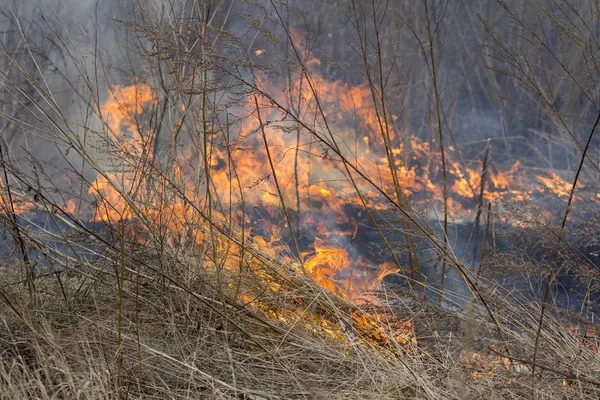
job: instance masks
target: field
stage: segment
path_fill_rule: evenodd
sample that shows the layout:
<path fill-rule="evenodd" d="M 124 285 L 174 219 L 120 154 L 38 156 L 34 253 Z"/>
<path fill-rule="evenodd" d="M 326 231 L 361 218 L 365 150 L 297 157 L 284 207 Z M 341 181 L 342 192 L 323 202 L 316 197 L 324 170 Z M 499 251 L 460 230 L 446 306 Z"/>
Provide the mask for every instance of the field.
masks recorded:
<path fill-rule="evenodd" d="M 600 102 L 600 3 L 596 1 L 537 0 L 465 2 L 457 0 L 305 1 L 195 0 L 22 2 L 14 0 L 0 6 L 0 125 L 0 399 L 595 399 L 600 397 L 599 328 L 600 290 Z"/>

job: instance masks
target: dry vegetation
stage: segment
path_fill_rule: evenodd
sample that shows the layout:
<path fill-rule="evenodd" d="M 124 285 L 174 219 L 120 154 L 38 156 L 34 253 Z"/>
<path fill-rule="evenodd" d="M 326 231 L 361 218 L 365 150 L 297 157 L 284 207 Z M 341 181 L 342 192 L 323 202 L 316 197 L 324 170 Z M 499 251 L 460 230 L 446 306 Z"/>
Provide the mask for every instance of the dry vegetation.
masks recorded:
<path fill-rule="evenodd" d="M 15 1 L 0 8 L 4 30 L 0 43 L 0 163 L 2 240 L 0 244 L 0 399 L 80 399 L 153 398 L 160 399 L 531 399 L 600 398 L 600 361 L 595 313 L 598 309 L 600 231 L 599 142 L 600 8 L 598 1 L 460 1 L 283 1 L 167 0 L 120 2 L 102 0 L 76 8 L 50 3 L 35 6 Z"/>

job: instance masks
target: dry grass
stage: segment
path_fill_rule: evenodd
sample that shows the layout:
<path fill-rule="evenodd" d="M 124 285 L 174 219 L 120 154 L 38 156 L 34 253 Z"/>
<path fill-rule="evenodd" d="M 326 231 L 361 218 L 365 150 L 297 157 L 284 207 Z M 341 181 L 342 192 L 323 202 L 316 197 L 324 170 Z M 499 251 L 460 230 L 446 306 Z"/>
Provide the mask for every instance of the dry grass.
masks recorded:
<path fill-rule="evenodd" d="M 131 2 L 129 19 L 118 21 L 125 59 L 114 74 L 107 61 L 114 61 L 98 44 L 100 26 L 73 41 L 69 24 L 50 8 L 28 22 L 15 6 L 1 13 L 8 26 L 1 51 L 2 115 L 7 120 L 0 139 L 1 223 L 6 237 L 0 274 L 0 399 L 595 399 L 600 397 L 599 331 L 588 296 L 579 313 L 558 308 L 555 279 L 566 273 L 586 284 L 590 296 L 599 288 L 596 256 L 587 254 L 599 244 L 597 200 L 580 194 L 579 175 L 586 188 L 597 176 L 595 128 L 581 146 L 583 116 L 575 125 L 568 121 L 579 102 L 589 100 L 581 112 L 597 108 L 586 84 L 580 94 L 566 93 L 565 81 L 574 93 L 582 76 L 595 71 L 595 36 L 581 27 L 588 22 L 557 0 L 537 9 L 544 17 L 538 26 L 533 11 L 521 18 L 514 4 L 499 1 L 496 7 L 478 10 L 487 58 L 472 59 L 471 46 L 454 28 L 466 9 L 446 8 L 448 2 L 402 2 L 403 7 L 353 1 L 341 34 L 347 41 L 352 32 L 357 46 L 350 42 L 339 58 L 352 66 L 346 80 L 327 80 L 327 75 L 343 74 L 335 59 L 315 54 L 331 45 L 311 42 L 313 31 L 321 27 L 319 13 L 271 1 L 264 5 L 219 1 L 213 8 L 206 2 Z M 505 98 L 492 93 L 504 85 L 516 101 L 533 103 L 532 128 L 549 130 L 543 142 L 548 149 L 530 144 L 554 172 L 552 154 L 563 156 L 580 167 L 569 189 L 559 187 L 552 197 L 530 191 L 534 201 L 511 202 L 484 197 L 486 173 L 498 172 L 489 139 L 478 187 L 465 188 L 464 204 L 480 195 L 473 212 L 485 210 L 486 228 L 464 236 L 469 209 L 456 217 L 449 210 L 459 197 L 449 194 L 458 180 L 471 173 L 454 136 L 452 115 L 465 92 L 480 93 L 491 105 L 508 107 Z M 351 295 L 351 289 L 363 275 L 352 275 L 343 283 L 326 275 L 324 279 L 306 267 L 310 258 L 302 252 L 315 237 L 336 238 L 351 249 L 357 232 L 373 231 L 362 257 L 371 269 L 381 258 L 390 263 L 382 272 L 399 271 L 377 290 Z M 51 58 L 30 33 L 41 29 L 62 57 Z M 440 178 L 438 198 L 415 175 Z M 561 208 L 559 224 L 535 200 Z M 561 41 L 554 49 L 542 34 L 552 28 Z M 561 128 L 574 144 L 554 149 Z M 504 128 L 494 144 L 503 141 L 507 155 L 513 146 Z M 563 62 L 582 51 L 585 67 Z M 557 106 L 553 90 L 564 90 L 564 111 Z M 459 69 L 467 82 L 450 87 Z M 450 67 L 459 53 L 466 57 L 456 69 Z M 446 50 L 444 35 L 457 40 Z M 566 46 L 569 38 L 580 46 Z"/>
<path fill-rule="evenodd" d="M 467 307 L 464 312 L 451 312 L 410 299 L 410 294 L 390 287 L 376 295 L 382 299 L 382 306 L 357 307 L 325 291 L 295 269 L 271 259 L 266 264 L 256 261 L 244 272 L 223 272 L 220 281 L 225 290 L 219 290 L 214 268 L 202 257 L 176 249 L 167 249 L 161 257 L 129 248 L 121 290 L 111 260 L 70 266 L 58 274 L 38 279 L 35 303 L 16 277 L 5 271 L 2 275 L 5 299 L 10 299 L 11 307 L 2 307 L 2 363 L 0 387 L 5 398 L 248 398 L 346 398 L 369 399 L 424 398 L 529 398 L 530 360 L 540 305 L 497 289 L 481 289 L 501 325 L 499 332 L 478 306 Z M 560 322 L 550 315 L 545 319 L 538 359 L 540 373 L 534 390 L 542 398 L 597 398 L 600 361 L 590 342 L 567 329 L 567 320 Z M 122 302 L 122 321 L 119 328 L 119 298 Z M 411 343 L 413 329 L 418 339 L 418 347 Z M 413 328 L 409 329 L 405 318 L 410 319 Z"/>

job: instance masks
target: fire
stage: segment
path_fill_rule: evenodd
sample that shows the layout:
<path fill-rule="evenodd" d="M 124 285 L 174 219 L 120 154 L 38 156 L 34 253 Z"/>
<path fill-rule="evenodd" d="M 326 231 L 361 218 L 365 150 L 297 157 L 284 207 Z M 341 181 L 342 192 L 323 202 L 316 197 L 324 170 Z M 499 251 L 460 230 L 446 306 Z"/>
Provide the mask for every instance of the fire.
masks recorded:
<path fill-rule="evenodd" d="M 461 363 L 470 371 L 474 377 L 484 377 L 494 379 L 503 375 L 510 376 L 510 372 L 525 372 L 529 371 L 529 367 L 526 365 L 497 354 L 483 356 L 479 353 L 473 352 L 463 352 L 460 358 Z M 494 345 L 491 349 L 495 350 Z"/>
<path fill-rule="evenodd" d="M 551 171 L 549 178 L 540 176 L 536 177 L 543 186 L 543 188 L 538 188 L 538 190 L 542 192 L 545 190 L 547 190 L 555 194 L 560 197 L 568 197 L 572 191 L 573 185 L 561 179 L 558 175 Z M 580 184 L 580 189 L 582 188 Z"/>
<path fill-rule="evenodd" d="M 364 255 L 353 242 L 359 233 L 365 215 L 353 215 L 346 210 L 352 206 L 383 210 L 388 208 L 387 200 L 364 179 L 350 180 L 344 168 L 345 162 L 360 171 L 393 198 L 398 193 L 439 213 L 444 201 L 441 154 L 435 141 L 427 141 L 403 131 L 394 114 L 386 122 L 373 105 L 373 97 L 368 83 L 352 85 L 341 80 L 331 81 L 311 70 L 311 86 L 301 74 L 285 92 L 274 82 L 262 77 L 255 86 L 275 95 L 271 100 L 255 93 L 240 101 L 230 115 L 237 117 L 226 124 L 227 136 L 218 127 L 206 132 L 190 132 L 176 114 L 183 113 L 195 119 L 190 125 L 196 124 L 202 115 L 194 102 L 171 109 L 175 127 L 187 134 L 181 150 L 176 142 L 170 149 L 168 165 L 155 147 L 162 132 L 153 132 L 145 115 L 159 104 L 158 91 L 137 79 L 130 85 L 114 85 L 97 113 L 106 130 L 100 149 L 105 151 L 103 170 L 89 186 L 87 193 L 95 199 L 93 220 L 109 223 L 141 220 L 130 233 L 141 241 L 155 238 L 164 243 L 211 253 L 207 265 L 234 273 L 247 268 L 264 284 L 264 290 L 275 294 L 284 289 L 259 267 L 254 254 L 249 259 L 226 237 L 210 233 L 214 227 L 225 230 L 253 252 L 279 260 L 281 264 L 306 273 L 324 289 L 354 305 L 381 304 L 369 292 L 379 289 L 386 276 L 399 273 L 401 269 L 390 260 Z M 449 145 L 447 182 L 449 212 L 455 217 L 471 217 L 482 192 L 485 199 L 496 202 L 527 199 L 537 189 L 527 185 L 526 172 L 517 160 L 509 169 L 488 164 L 485 174 L 483 159 L 466 164 L 453 159 L 460 151 Z M 339 321 L 321 318 L 298 298 L 282 305 L 263 304 L 256 293 L 235 294 L 251 308 L 273 319 L 292 325 L 300 321 L 315 330 L 336 338 L 345 336 L 344 325 Z M 347 313 L 350 321 L 369 343 L 417 344 L 411 320 L 384 315 L 379 309 L 368 311 L 353 310 Z M 476 353 L 464 353 L 462 360 L 475 375 L 497 375 L 499 371 L 522 371 L 527 367 L 500 356 L 484 357 Z M 298 99 L 295 105 L 301 115 L 309 115 L 317 132 L 336 141 L 336 151 L 315 141 L 314 137 L 274 104 L 287 104 L 290 91 Z M 543 186 L 538 192 L 550 191 L 561 197 L 570 195 L 573 186 L 552 172 L 550 177 L 535 176 Z M 307 230 L 315 238 L 310 249 L 292 247 L 288 233 Z M 81 214 L 72 198 L 64 205 L 68 213 Z M 307 66 L 313 69 L 320 65 L 320 59 L 308 57 Z M 260 49 L 253 54 L 263 56 L 266 50 Z M 249 208 L 258 215 L 249 215 Z"/>
<path fill-rule="evenodd" d="M 106 127 L 109 168 L 92 183 L 88 192 L 97 198 L 95 219 L 110 222 L 141 218 L 146 225 L 163 229 L 170 244 L 188 241 L 202 246 L 207 226 L 201 215 L 210 206 L 211 218 L 227 226 L 246 225 L 246 239 L 271 256 L 287 257 L 293 263 L 287 234 L 292 220 L 292 229 L 308 231 L 317 236 L 311 250 L 299 249 L 303 267 L 322 287 L 349 300 L 359 301 L 365 292 L 376 289 L 387 275 L 397 273 L 400 269 L 388 260 L 366 260 L 352 243 L 360 229 L 360 217 L 346 212 L 349 205 L 363 206 L 363 200 L 369 207 L 379 210 L 388 208 L 385 198 L 363 179 L 348 180 L 343 162 L 350 163 L 379 185 L 382 191 L 396 196 L 396 182 L 402 194 L 439 212 L 443 203 L 441 155 L 435 141 L 425 141 L 404 131 L 397 122 L 398 117 L 390 114 L 386 122 L 375 109 L 369 83 L 352 85 L 341 80 L 329 80 L 315 72 L 321 62 L 306 52 L 311 82 L 309 86 L 305 74 L 298 74 L 286 91 L 281 91 L 276 81 L 262 77 L 258 79 L 256 87 L 274 95 L 270 100 L 254 93 L 236 105 L 236 120 L 227 124 L 228 138 L 224 143 L 221 131 L 202 133 L 211 138 L 204 144 L 192 138 L 181 151 L 171 147 L 170 163 L 164 173 L 169 178 L 156 177 L 148 165 L 155 157 L 154 141 L 161 132 L 152 132 L 144 115 L 159 102 L 152 87 L 136 79 L 131 85 L 114 85 L 99 113 Z M 490 165 L 484 175 L 482 159 L 465 165 L 451 158 L 460 151 L 453 147 L 448 156 L 448 207 L 454 217 L 472 216 L 482 188 L 485 199 L 496 201 L 525 199 L 534 192 L 525 185 L 519 161 L 504 169 Z M 297 98 L 296 108 L 313 119 L 315 128 L 328 138 L 329 132 L 321 132 L 323 126 L 329 126 L 338 145 L 339 153 L 315 142 L 313 137 L 274 104 L 287 104 L 289 92 Z M 570 185 L 554 175 L 552 179 L 537 177 L 545 186 L 563 196 L 570 191 Z M 172 110 L 199 119 L 195 103 Z M 264 215 L 258 220 L 245 214 L 240 205 L 259 208 Z M 260 226 L 262 222 L 271 224 L 270 233 L 263 229 L 247 229 Z M 258 49 L 253 53 L 260 57 L 266 50 Z M 304 49 L 301 37 L 296 37 L 300 49 Z M 75 213 L 74 203 L 69 203 L 68 210 Z M 188 129 L 176 121 L 177 128 Z"/>
<path fill-rule="evenodd" d="M 141 179 L 138 162 L 142 161 L 142 156 L 152 157 L 148 149 L 154 135 L 138 119 L 143 112 L 145 108 L 155 104 L 156 100 L 149 85 L 140 82 L 136 80 L 132 86 L 115 85 L 110 92 L 107 100 L 101 107 L 100 113 L 107 128 L 111 141 L 106 144 L 109 154 L 117 150 L 117 160 L 111 163 L 119 172 L 100 174 L 89 188 L 88 193 L 94 195 L 99 195 L 99 203 L 97 207 L 95 219 L 103 221 L 118 221 L 128 219 L 134 216 L 131 208 L 123 195 L 131 195 L 142 187 Z"/>
<path fill-rule="evenodd" d="M 357 300 L 363 291 L 375 289 L 381 282 L 385 276 L 399 272 L 399 269 L 386 263 L 376 266 L 368 264 L 365 260 L 359 257 L 354 264 L 350 259 L 348 252 L 344 249 L 333 245 L 325 245 L 321 239 L 317 238 L 314 244 L 314 254 L 307 256 L 313 252 L 307 252 L 303 254 L 305 268 L 322 287 L 345 298 L 350 299 Z"/>
<path fill-rule="evenodd" d="M 337 239 L 356 237 L 359 225 L 355 218 L 345 214 L 344 205 L 361 203 L 353 187 L 341 171 L 339 158 L 316 146 L 308 146 L 311 139 L 301 136 L 297 145 L 294 135 L 283 135 L 281 130 L 294 128 L 284 120 L 279 125 L 259 123 L 258 111 L 263 121 L 281 119 L 280 111 L 268 104 L 259 103 L 259 110 L 250 101 L 242 110 L 234 145 L 227 149 L 213 144 L 206 151 L 210 156 L 210 182 L 218 201 L 231 205 L 240 204 L 242 193 L 247 204 L 268 206 L 270 210 L 279 210 L 282 204 L 291 212 L 300 212 L 305 225 L 310 223 L 321 239 L 315 240 L 313 251 L 303 251 L 302 256 L 306 270 L 325 288 L 348 299 L 357 300 L 362 292 L 376 288 L 385 276 L 398 272 L 398 268 L 386 262 L 374 264 L 354 255 Z M 155 137 L 140 116 L 157 102 L 149 85 L 136 81 L 131 86 L 115 85 L 101 109 L 114 146 L 131 158 L 115 172 L 99 175 L 89 189 L 90 194 L 99 195 L 96 220 L 115 221 L 143 216 L 157 224 L 167 224 L 171 236 L 182 236 L 186 223 L 199 218 L 182 197 L 202 205 L 204 191 L 191 184 L 188 176 L 194 172 L 174 164 L 172 179 L 183 188 L 183 194 L 177 195 L 140 183 L 143 178 L 143 156 L 151 157 L 149 142 Z M 355 86 L 339 81 L 328 81 L 317 74 L 313 74 L 320 105 L 337 123 L 337 129 L 345 129 L 344 121 L 356 117 L 363 136 L 342 152 L 347 159 L 353 160 L 386 191 L 394 191 L 387 157 L 374 157 L 384 153 L 385 144 L 378 134 L 378 119 L 372 106 L 370 90 L 366 84 Z M 439 153 L 429 144 L 412 135 L 406 148 L 402 141 L 392 152 L 397 168 L 396 175 L 404 195 L 426 194 L 438 207 L 443 200 L 440 178 Z M 470 215 L 473 209 L 464 207 L 464 201 L 474 201 L 481 185 L 481 166 L 471 169 L 449 159 L 450 187 L 449 209 L 457 216 Z M 489 175 L 490 182 L 485 191 L 486 199 L 525 198 L 530 192 L 519 187 L 518 177 L 520 164 L 516 163 L 505 171 L 494 169 Z M 362 180 L 358 185 L 369 205 L 377 209 L 385 209 L 385 201 Z M 308 89 L 308 85 L 299 83 L 295 90 L 303 92 L 301 107 L 315 111 L 315 94 Z M 555 176 L 551 179 L 537 178 L 563 195 L 569 190 L 569 185 Z M 337 222 L 337 227 L 312 220 L 311 210 L 317 210 Z M 267 160 L 267 150 L 277 166 L 278 190 Z M 258 235 L 252 235 L 255 243 L 270 251 L 268 243 L 273 243 L 273 238 L 266 241 Z M 201 161 L 201 155 L 188 151 L 184 159 Z M 403 137 L 403 132 L 392 127 L 390 138 Z M 303 149 L 298 163 L 295 154 L 296 145 Z M 213 217 L 226 219 L 220 212 L 214 211 Z M 168 203 L 160 198 L 164 195 L 172 199 Z M 267 138 L 267 149 L 261 135 Z"/>
<path fill-rule="evenodd" d="M 65 206 L 66 212 L 67 212 L 73 215 L 76 213 L 76 204 L 74 200 L 73 199 L 69 199 L 67 202 L 66 207 Z"/>
<path fill-rule="evenodd" d="M 598 347 L 600 343 L 600 340 L 599 340 L 595 330 L 590 326 L 580 325 L 576 325 L 568 328 L 568 332 L 575 336 L 578 344 L 583 348 L 587 349 L 591 351 L 597 356 L 598 354 Z"/>
<path fill-rule="evenodd" d="M 255 133 L 262 128 L 269 136 L 270 150 L 278 162 L 278 179 L 282 182 L 292 182 L 296 172 L 290 164 L 291 157 L 285 157 L 290 145 L 270 127 L 259 127 L 257 119 L 250 119 L 240 127 L 240 136 L 247 139 L 252 150 L 251 154 L 244 148 L 225 155 L 219 148 L 212 147 L 211 179 L 217 189 L 217 193 L 230 193 L 224 200 L 229 203 L 236 201 L 236 194 L 227 191 L 233 178 L 229 169 L 221 166 L 228 161 L 235 163 L 238 178 L 243 188 L 259 188 L 254 197 L 247 195 L 251 202 L 278 207 L 282 199 L 277 196 L 271 175 L 257 175 L 257 171 L 264 171 L 266 149 L 261 148 Z M 143 178 L 138 171 L 125 171 L 118 174 L 107 173 L 99 176 L 91 185 L 89 193 L 99 195 L 96 219 L 109 222 L 126 220 L 142 215 L 149 221 L 165 220 L 172 235 L 184 230 L 185 221 L 193 219 L 193 212 L 176 197 L 168 204 L 159 202 L 164 194 L 140 183 Z M 355 300 L 359 298 L 362 292 L 375 289 L 385 276 L 398 272 L 398 268 L 385 263 L 373 265 L 360 258 L 351 260 L 347 250 L 333 244 L 325 244 L 318 238 L 314 245 L 314 255 L 303 253 L 305 270 L 324 288 L 345 298 Z M 142 135 L 144 128 L 135 118 L 155 102 L 150 87 L 137 82 L 129 87 L 116 86 L 101 109 L 111 134 L 122 151 L 134 156 L 133 163 L 143 154 L 151 134 Z M 334 236 L 355 235 L 359 224 L 342 216 L 340 206 L 347 201 L 347 190 L 335 190 L 321 179 L 318 187 L 307 183 L 298 187 L 308 199 L 321 199 L 323 210 L 330 210 L 337 214 L 337 222 L 349 224 L 352 228 L 349 232 L 338 230 Z M 275 245 L 281 238 L 273 236 L 268 241 L 257 235 L 253 235 L 253 243 L 268 254 L 274 255 L 284 250 L 280 245 Z M 338 83 L 342 93 L 346 93 L 345 101 L 360 105 L 367 101 L 367 92 Z M 284 204 L 289 207 L 294 205 L 290 192 L 283 190 Z M 313 166 L 310 161 L 300 168 L 299 175 L 307 176 Z M 414 182 L 415 172 L 405 170 L 403 182 Z M 197 195 L 193 187 L 185 188 L 185 197 L 195 199 Z M 183 180 L 186 172 L 175 167 L 174 179 Z M 364 119 L 374 124 L 374 115 L 365 112 Z M 331 235 L 326 226 L 319 225 L 323 235 Z M 218 212 L 215 218 L 223 218 Z M 319 84 L 326 85 L 324 80 Z"/>
<path fill-rule="evenodd" d="M 136 118 L 143 112 L 145 106 L 155 101 L 152 91 L 149 85 L 136 81 L 133 85 L 125 86 L 119 85 L 115 85 L 110 92 L 108 100 L 102 105 L 101 110 L 104 117 L 104 121 L 112 133 L 119 137 L 125 131 L 135 136 L 140 133 L 138 129 Z"/>
<path fill-rule="evenodd" d="M 7 192 L 4 190 L 2 177 L 0 179 L 0 212 L 6 213 L 13 212 L 13 211 L 17 214 L 25 213 L 31 210 L 33 205 L 29 200 L 13 192 L 12 195 L 12 205 Z"/>
<path fill-rule="evenodd" d="M 131 211 L 126 211 L 126 203 L 121 193 L 112 185 L 116 185 L 117 179 L 114 175 L 110 174 L 105 177 L 101 175 L 97 177 L 87 192 L 91 194 L 99 194 L 101 198 L 96 210 L 97 215 L 96 220 L 108 222 L 124 220 L 132 217 Z"/>
<path fill-rule="evenodd" d="M 471 198 L 475 197 L 475 194 L 481 183 L 481 178 L 479 174 L 473 170 L 466 168 L 466 176 L 462 171 L 461 167 L 457 162 L 453 162 L 450 171 L 455 177 L 454 186 L 453 184 L 452 191 L 459 195 L 467 198 Z"/>
<path fill-rule="evenodd" d="M 306 269 L 315 279 L 322 286 L 328 290 L 338 294 L 345 298 L 356 299 L 362 291 L 375 289 L 385 276 L 398 272 L 398 269 L 390 266 L 384 263 L 378 266 L 368 266 L 362 259 L 358 259 L 356 265 L 353 264 L 347 251 L 341 248 L 331 245 L 324 244 L 322 240 L 317 238 L 314 244 L 314 254 L 310 256 L 311 252 L 307 252 L 302 255 L 306 258 L 304 264 Z"/>
<path fill-rule="evenodd" d="M 516 161 L 511 168 L 507 171 L 497 171 L 497 173 L 491 173 L 491 179 L 492 183 L 495 188 L 503 190 L 507 190 L 510 187 L 514 186 L 514 178 L 518 170 L 520 163 L 519 161 Z"/>

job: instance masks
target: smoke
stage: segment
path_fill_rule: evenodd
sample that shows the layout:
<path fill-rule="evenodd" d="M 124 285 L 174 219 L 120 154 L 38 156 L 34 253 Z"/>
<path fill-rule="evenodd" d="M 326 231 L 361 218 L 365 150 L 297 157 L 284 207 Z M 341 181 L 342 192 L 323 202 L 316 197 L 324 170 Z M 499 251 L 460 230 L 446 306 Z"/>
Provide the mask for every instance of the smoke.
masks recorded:
<path fill-rule="evenodd" d="M 275 100 L 325 138 L 338 141 L 341 154 L 375 183 L 390 183 L 387 149 L 396 150 L 403 195 L 412 195 L 435 211 L 442 198 L 430 188 L 441 183 L 437 112 L 433 82 L 433 68 L 422 2 L 392 1 L 385 10 L 363 1 L 350 10 L 346 2 L 287 2 L 274 8 L 267 3 L 223 2 L 190 2 L 166 11 L 161 2 L 55 1 L 42 3 L 12 1 L 1 10 L 5 20 L 4 55 L 0 60 L 5 90 L 0 96 L 3 116 L 9 116 L 3 129 L 14 159 L 21 170 L 34 177 L 44 175 L 58 186 L 75 191 L 77 175 L 91 182 L 96 178 L 95 168 L 109 166 L 102 137 L 106 132 L 98 114 L 115 86 L 149 82 L 158 99 L 148 114 L 140 117 L 156 138 L 154 151 L 159 164 L 164 165 L 195 145 L 186 155 L 189 168 L 200 181 L 202 146 L 212 146 L 221 153 L 214 159 L 212 178 L 222 199 L 227 199 L 232 174 L 226 161 L 232 152 L 245 189 L 255 189 L 245 201 L 285 207 L 297 213 L 297 226 L 311 242 L 325 232 L 354 259 L 362 256 L 353 236 L 361 218 L 339 204 L 361 205 L 338 156 L 280 111 L 265 113 L 263 125 L 239 126 L 256 119 L 256 108 L 247 94 L 259 88 L 270 95 L 259 98 L 261 108 L 273 110 Z M 493 19 L 502 9 L 491 0 L 474 5 L 459 1 L 447 7 L 434 7 L 431 18 L 436 24 L 433 41 L 436 75 L 440 89 L 440 109 L 445 146 L 456 162 L 450 167 L 453 182 L 463 175 L 479 177 L 481 160 L 489 139 L 492 146 L 490 161 L 496 171 L 517 161 L 529 167 L 569 168 L 573 159 L 573 146 L 565 146 L 568 135 L 558 136 L 560 118 L 547 119 L 548 107 L 572 112 L 585 95 L 564 93 L 552 104 L 526 108 L 536 97 L 496 67 L 478 12 L 482 19 Z M 459 233 L 450 235 L 452 249 L 468 264 L 473 261 L 471 243 Z M 281 194 L 269 169 L 260 134 L 267 130 L 275 164 L 280 171 Z M 579 138 L 586 122 L 565 121 L 564 125 Z M 307 85 L 309 75 L 320 95 L 321 104 L 312 101 Z M 361 178 L 355 183 L 362 192 L 372 196 L 372 184 Z M 448 285 L 455 291 L 465 291 L 457 276 L 448 276 Z M 182 129 L 178 117 L 189 110 L 191 116 Z M 383 143 L 382 126 L 389 124 L 389 143 Z M 460 199 L 471 208 L 476 202 L 473 195 Z M 81 185 L 79 196 L 87 193 L 88 185 Z M 301 144 L 301 157 L 295 154 L 297 142 Z M 366 204 L 380 206 L 371 196 Z M 306 209 L 316 220 L 304 219 Z M 193 114 L 200 101 L 202 112 Z M 199 143 L 210 135 L 210 144 Z M 191 104 L 181 100 L 196 97 Z M 82 151 L 91 159 L 82 159 Z"/>
<path fill-rule="evenodd" d="M 38 189 L 46 184 L 69 190 L 75 190 L 80 176 L 88 180 L 94 178 L 94 173 L 69 143 L 79 143 L 92 157 L 96 154 L 92 144 L 101 125 L 94 114 L 98 106 L 107 96 L 109 87 L 115 82 L 131 79 L 132 70 L 124 67 L 131 62 L 126 32 L 123 26 L 115 22 L 115 18 L 126 18 L 132 14 L 127 2 L 82 0 L 84 1 L 56 0 L 40 2 L 15 0 L 3 3 L 0 7 L 0 21 L 4 34 L 1 41 L 0 67 L 3 71 L 0 81 L 4 89 L 0 93 L 0 105 L 3 115 L 2 132 L 9 147 L 9 157 L 15 172 L 29 178 L 30 186 Z M 13 184 L 23 187 L 23 183 L 16 180 Z"/>

